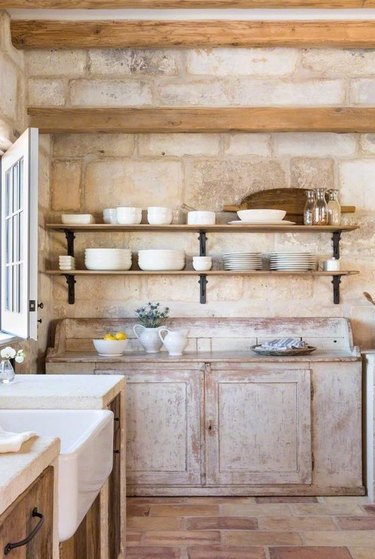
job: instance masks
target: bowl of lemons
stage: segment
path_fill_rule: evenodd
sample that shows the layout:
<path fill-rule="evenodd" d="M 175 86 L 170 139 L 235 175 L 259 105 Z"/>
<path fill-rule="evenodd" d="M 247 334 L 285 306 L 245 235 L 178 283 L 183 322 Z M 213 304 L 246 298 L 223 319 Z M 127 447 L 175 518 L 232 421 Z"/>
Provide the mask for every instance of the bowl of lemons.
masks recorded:
<path fill-rule="evenodd" d="M 108 333 L 101 339 L 93 339 L 93 343 L 95 348 L 99 355 L 104 356 L 116 357 L 123 355 L 128 342 L 127 336 L 124 332 L 120 331 L 115 333 Z"/>

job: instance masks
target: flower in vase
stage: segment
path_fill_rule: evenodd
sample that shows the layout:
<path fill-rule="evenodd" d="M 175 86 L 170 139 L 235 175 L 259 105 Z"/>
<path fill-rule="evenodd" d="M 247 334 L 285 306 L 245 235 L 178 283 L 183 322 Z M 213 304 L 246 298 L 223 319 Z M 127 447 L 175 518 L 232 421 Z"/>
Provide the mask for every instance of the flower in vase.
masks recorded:
<path fill-rule="evenodd" d="M 8 346 L 2 350 L 0 351 L 0 355 L 2 359 L 13 359 L 16 357 L 17 353 L 12 347 Z"/>

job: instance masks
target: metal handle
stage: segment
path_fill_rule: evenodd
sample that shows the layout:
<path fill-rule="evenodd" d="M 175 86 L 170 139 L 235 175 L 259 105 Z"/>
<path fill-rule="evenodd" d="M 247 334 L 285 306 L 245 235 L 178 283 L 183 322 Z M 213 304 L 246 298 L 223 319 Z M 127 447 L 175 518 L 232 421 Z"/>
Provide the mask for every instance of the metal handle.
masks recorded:
<path fill-rule="evenodd" d="M 7 543 L 4 548 L 4 555 L 8 555 L 13 549 L 27 545 L 35 536 L 41 528 L 44 522 L 44 515 L 38 512 L 38 510 L 35 506 L 31 514 L 32 518 L 38 518 L 40 519 L 34 528 L 26 538 L 18 542 L 12 543 Z"/>

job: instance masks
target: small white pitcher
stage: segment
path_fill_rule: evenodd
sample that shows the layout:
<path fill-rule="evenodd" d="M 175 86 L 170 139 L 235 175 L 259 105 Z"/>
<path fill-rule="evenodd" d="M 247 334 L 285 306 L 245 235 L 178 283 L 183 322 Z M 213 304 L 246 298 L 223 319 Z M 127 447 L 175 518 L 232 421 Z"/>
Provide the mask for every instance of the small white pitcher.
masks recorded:
<path fill-rule="evenodd" d="M 133 330 L 137 338 L 138 338 L 146 353 L 156 353 L 160 352 L 162 346 L 163 340 L 160 340 L 159 333 L 160 328 L 147 328 L 140 324 L 135 324 Z"/>
<path fill-rule="evenodd" d="M 186 347 L 188 343 L 188 330 L 170 330 L 164 326 L 159 329 L 159 336 L 162 342 L 166 348 L 170 356 L 181 356 Z"/>

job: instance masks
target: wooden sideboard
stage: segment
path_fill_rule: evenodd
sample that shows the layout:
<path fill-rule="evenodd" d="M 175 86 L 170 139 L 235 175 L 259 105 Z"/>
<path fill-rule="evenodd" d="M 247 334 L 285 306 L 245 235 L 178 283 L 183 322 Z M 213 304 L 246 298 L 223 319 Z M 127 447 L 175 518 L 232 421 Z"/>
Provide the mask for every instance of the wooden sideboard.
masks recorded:
<path fill-rule="evenodd" d="M 191 343 L 206 347 L 198 333 L 211 332 L 210 346 L 238 347 L 229 351 L 190 351 L 181 358 L 170 358 L 165 352 L 155 355 L 131 352 L 121 358 L 111 359 L 101 358 L 92 352 L 66 350 L 79 342 L 78 332 L 81 327 L 81 347 L 86 345 L 84 340 L 98 335 L 98 330 L 119 329 L 130 331 L 128 321 L 82 321 L 69 319 L 70 323 L 61 322 L 55 348 L 48 353 L 47 372 L 58 373 L 124 374 L 127 381 L 127 495 L 361 495 L 365 493 L 362 470 L 362 366 L 360 354 L 352 344 L 350 325 L 345 319 L 286 319 L 266 322 L 259 319 L 222 319 L 210 325 L 210 319 L 193 321 L 185 320 L 184 325 L 190 328 Z M 315 333 L 316 345 L 324 347 L 314 354 L 303 357 L 282 358 L 259 357 L 241 348 L 242 343 L 249 348 L 249 340 L 275 336 L 276 330 L 281 335 L 299 335 L 310 339 Z"/>

